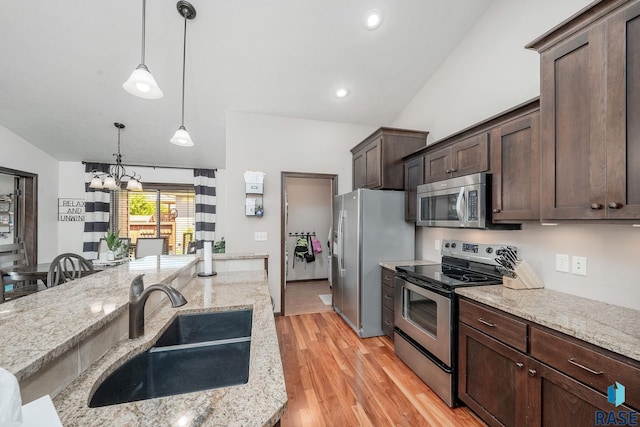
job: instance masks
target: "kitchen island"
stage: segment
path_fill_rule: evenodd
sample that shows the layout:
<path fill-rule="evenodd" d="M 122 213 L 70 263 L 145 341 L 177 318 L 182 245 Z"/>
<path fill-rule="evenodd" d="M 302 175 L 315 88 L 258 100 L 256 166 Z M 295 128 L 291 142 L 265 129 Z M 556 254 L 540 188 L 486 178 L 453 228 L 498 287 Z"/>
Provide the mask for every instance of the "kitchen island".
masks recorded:
<path fill-rule="evenodd" d="M 0 365 L 14 374 L 20 382 L 24 403 L 48 393 L 52 395 L 54 404 L 64 426 L 111 425 L 151 426 L 170 425 L 190 426 L 207 425 L 275 425 L 285 410 L 287 398 L 266 273 L 263 269 L 250 271 L 219 271 L 217 276 L 206 278 L 195 276 L 199 257 L 185 256 L 146 257 L 0 306 L 0 338 L 5 345 L 0 350 Z M 97 408 L 88 408 L 89 396 L 106 376 L 127 360 L 149 348 L 175 316 L 180 313 L 233 310 L 252 307 L 253 316 L 249 376 L 248 384 Z M 128 315 L 127 307 L 129 286 L 132 279 L 143 272 L 146 286 L 160 282 L 170 284 L 181 291 L 189 303 L 176 309 L 170 307 L 163 293 L 154 292 L 147 303 L 145 333 L 142 337 L 132 340 L 126 338 Z M 264 259 L 266 255 L 218 256 L 214 260 Z M 157 304 L 162 307 L 151 312 Z"/>

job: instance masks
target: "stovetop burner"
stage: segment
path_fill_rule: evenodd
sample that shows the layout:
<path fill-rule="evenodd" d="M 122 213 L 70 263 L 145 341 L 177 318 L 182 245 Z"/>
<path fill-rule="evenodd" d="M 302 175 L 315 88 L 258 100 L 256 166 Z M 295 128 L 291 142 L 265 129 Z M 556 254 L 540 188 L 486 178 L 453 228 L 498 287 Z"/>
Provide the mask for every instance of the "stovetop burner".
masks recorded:
<path fill-rule="evenodd" d="M 493 276 L 482 274 L 446 264 L 432 264 L 430 265 L 404 266 L 396 267 L 397 271 L 402 272 L 408 275 L 428 282 L 435 283 L 447 288 L 463 287 L 468 286 L 476 286 L 488 284 L 498 284 L 502 282 L 502 276 Z"/>

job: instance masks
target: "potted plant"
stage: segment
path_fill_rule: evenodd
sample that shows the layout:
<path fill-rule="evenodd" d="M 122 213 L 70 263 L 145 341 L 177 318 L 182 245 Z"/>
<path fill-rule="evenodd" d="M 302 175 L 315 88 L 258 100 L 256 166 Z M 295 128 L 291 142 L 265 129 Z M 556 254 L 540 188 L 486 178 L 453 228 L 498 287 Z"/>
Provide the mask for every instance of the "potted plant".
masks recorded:
<path fill-rule="evenodd" d="M 119 232 L 114 232 L 109 229 L 105 237 L 107 245 L 109 251 L 107 257 L 108 260 L 111 261 L 115 259 L 115 255 L 118 250 L 122 245 L 122 241 L 121 241 L 119 236 Z"/>

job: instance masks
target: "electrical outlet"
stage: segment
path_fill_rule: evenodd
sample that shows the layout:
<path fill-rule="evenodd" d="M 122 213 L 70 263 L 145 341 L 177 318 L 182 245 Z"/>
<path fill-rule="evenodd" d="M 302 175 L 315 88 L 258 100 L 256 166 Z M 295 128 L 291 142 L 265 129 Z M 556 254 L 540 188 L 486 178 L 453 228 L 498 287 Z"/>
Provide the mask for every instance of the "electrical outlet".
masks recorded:
<path fill-rule="evenodd" d="M 587 259 L 586 257 L 578 256 L 573 256 L 572 259 L 572 273 L 576 275 L 587 276 Z"/>
<path fill-rule="evenodd" d="M 569 261 L 569 255 L 563 254 L 557 254 L 555 255 L 556 259 L 556 271 L 569 273 L 570 272 Z"/>
<path fill-rule="evenodd" d="M 435 240 L 434 243 L 434 250 L 438 251 L 438 253 L 441 249 L 441 244 L 440 240 Z"/>
<path fill-rule="evenodd" d="M 255 241 L 267 241 L 267 232 L 255 232 Z"/>

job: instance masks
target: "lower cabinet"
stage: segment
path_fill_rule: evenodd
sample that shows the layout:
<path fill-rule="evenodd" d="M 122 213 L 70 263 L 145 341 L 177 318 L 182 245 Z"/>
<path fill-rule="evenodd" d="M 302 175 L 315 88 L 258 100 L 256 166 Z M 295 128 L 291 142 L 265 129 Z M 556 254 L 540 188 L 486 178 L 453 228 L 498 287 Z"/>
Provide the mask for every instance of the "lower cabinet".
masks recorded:
<path fill-rule="evenodd" d="M 386 268 L 382 268 L 382 327 L 383 331 L 389 338 L 393 339 L 394 335 L 394 283 L 395 271 Z"/>
<path fill-rule="evenodd" d="M 461 321 L 459 325 L 459 398 L 482 419 L 492 426 L 580 426 L 595 425 L 599 412 L 608 415 L 613 412 L 620 421 L 633 409 L 625 404 L 617 407 L 608 402 L 606 391 L 601 392 L 542 362 L 506 344 L 492 335 L 491 331 L 481 331 Z M 638 386 L 638 374 L 635 367 L 624 365 L 635 375 L 619 377 L 618 381 L 632 387 Z M 465 301 L 460 307 L 460 313 L 472 306 L 489 314 L 500 311 Z M 578 360 L 594 360 L 575 350 L 571 353 L 563 356 Z M 611 367 L 605 364 L 604 371 L 609 372 Z M 594 371 L 596 376 L 605 375 L 599 371 Z M 532 332 L 537 326 L 529 325 Z M 479 319 L 486 320 L 485 315 Z"/>

